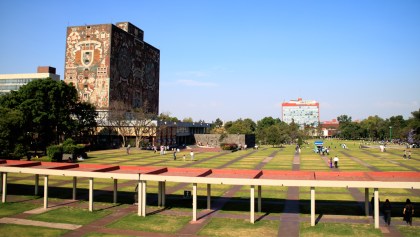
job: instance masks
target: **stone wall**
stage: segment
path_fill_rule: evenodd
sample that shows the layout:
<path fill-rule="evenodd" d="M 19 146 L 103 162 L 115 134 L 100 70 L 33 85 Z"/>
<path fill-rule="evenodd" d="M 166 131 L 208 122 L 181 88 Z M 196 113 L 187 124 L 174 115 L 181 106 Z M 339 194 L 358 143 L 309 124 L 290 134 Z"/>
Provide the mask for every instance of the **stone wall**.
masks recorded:
<path fill-rule="evenodd" d="M 214 147 L 220 147 L 221 142 L 222 143 L 229 143 L 240 144 L 242 145 L 246 144 L 248 148 L 256 146 L 255 145 L 255 135 L 249 134 L 251 135 L 239 134 L 228 134 L 221 140 L 220 141 L 221 135 L 222 134 L 194 134 L 195 142 L 196 140 L 196 145 Z"/>

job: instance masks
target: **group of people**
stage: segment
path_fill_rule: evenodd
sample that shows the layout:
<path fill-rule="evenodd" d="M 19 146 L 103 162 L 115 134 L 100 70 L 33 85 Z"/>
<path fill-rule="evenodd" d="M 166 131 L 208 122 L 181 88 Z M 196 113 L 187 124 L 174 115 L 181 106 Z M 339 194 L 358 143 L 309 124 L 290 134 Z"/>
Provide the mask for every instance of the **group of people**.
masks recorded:
<path fill-rule="evenodd" d="M 333 164 L 335 168 L 338 168 L 339 157 L 338 159 L 337 155 L 335 155 L 333 159 L 332 156 L 329 161 L 329 164 L 330 168 L 333 168 Z"/>
<path fill-rule="evenodd" d="M 412 225 L 412 218 L 414 214 L 414 207 L 410 200 L 411 199 L 406 199 L 406 202 L 403 209 L 403 221 L 405 221 L 408 225 Z M 391 216 L 392 208 L 391 203 L 388 198 L 386 200 L 382 206 L 382 209 L 384 216 L 385 223 L 389 226 L 391 222 Z M 371 208 L 373 214 L 374 208 L 374 199 L 372 196 L 371 203 Z"/>
<path fill-rule="evenodd" d="M 173 155 L 173 160 L 176 160 L 177 158 L 177 152 L 181 152 L 179 151 L 181 150 L 178 149 L 174 150 Z M 194 159 L 194 152 L 192 149 L 190 152 L 190 160 L 193 161 Z M 183 161 L 187 160 L 186 159 L 186 155 L 184 153 L 183 157 Z"/>

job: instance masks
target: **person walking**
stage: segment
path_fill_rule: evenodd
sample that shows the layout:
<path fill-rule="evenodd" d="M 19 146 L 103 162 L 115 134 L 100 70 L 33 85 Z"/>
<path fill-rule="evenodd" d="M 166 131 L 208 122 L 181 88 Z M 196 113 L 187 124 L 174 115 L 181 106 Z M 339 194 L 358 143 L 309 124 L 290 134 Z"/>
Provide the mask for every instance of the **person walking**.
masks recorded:
<path fill-rule="evenodd" d="M 127 154 L 129 155 L 130 154 L 130 150 L 131 146 L 132 145 L 128 144 L 126 150 Z"/>
<path fill-rule="evenodd" d="M 405 150 L 404 149 L 403 159 L 406 159 L 407 155 L 407 151 Z"/>
<path fill-rule="evenodd" d="M 404 221 L 411 226 L 412 224 L 412 217 L 414 213 L 414 208 L 409 198 L 408 200 L 407 198 L 406 203 L 404 209 L 403 208 Z"/>
<path fill-rule="evenodd" d="M 329 161 L 329 165 L 331 169 L 333 167 L 333 163 L 332 156 Z"/>
<path fill-rule="evenodd" d="M 190 155 L 191 161 L 194 160 L 194 153 L 191 149 Z"/>
<path fill-rule="evenodd" d="M 335 168 L 338 168 L 339 157 L 338 159 L 337 155 L 335 155 L 334 160 L 333 158 Z"/>
<path fill-rule="evenodd" d="M 391 204 L 389 200 L 390 199 L 386 199 L 385 203 L 384 203 L 382 208 L 383 210 L 385 222 L 386 222 L 388 226 L 390 226 L 391 220 Z"/>
<path fill-rule="evenodd" d="M 408 159 L 411 159 L 411 150 L 409 150 L 408 153 Z"/>
<path fill-rule="evenodd" d="M 174 150 L 173 155 L 173 159 L 176 160 L 176 150 Z"/>

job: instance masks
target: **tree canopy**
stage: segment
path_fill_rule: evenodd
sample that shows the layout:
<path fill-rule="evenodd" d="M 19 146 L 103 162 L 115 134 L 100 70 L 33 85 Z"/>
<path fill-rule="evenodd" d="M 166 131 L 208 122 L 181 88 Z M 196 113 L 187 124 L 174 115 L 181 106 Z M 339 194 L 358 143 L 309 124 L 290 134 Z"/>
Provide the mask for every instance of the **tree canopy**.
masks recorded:
<path fill-rule="evenodd" d="M 7 117 L 7 115 L 13 115 L 16 121 L 20 121 L 19 125 L 9 120 L 3 120 L 2 128 L 13 128 L 15 132 L 14 135 L 20 138 L 16 142 L 28 150 L 31 143 L 35 143 L 39 146 L 38 148 L 45 150 L 46 146 L 52 144 L 56 144 L 68 137 L 80 137 L 91 133 L 96 125 L 95 119 L 96 114 L 94 107 L 90 104 L 78 101 L 77 92 L 73 85 L 68 85 L 62 81 L 57 81 L 50 79 L 44 79 L 40 80 L 34 80 L 23 86 L 19 90 L 0 97 L 1 117 Z M 8 155 L 4 153 L 13 153 L 13 148 L 10 147 L 2 151 L 2 155 Z M 5 139 L 10 141 L 11 137 L 0 138 Z"/>

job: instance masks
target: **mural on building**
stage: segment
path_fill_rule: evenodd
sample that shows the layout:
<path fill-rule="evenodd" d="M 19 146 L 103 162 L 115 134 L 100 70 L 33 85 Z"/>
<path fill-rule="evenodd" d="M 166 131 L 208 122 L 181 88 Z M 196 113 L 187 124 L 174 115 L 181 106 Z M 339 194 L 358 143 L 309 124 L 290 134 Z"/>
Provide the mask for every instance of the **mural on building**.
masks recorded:
<path fill-rule="evenodd" d="M 99 109 L 109 107 L 109 84 L 110 76 L 109 69 L 110 47 L 110 29 L 109 25 L 97 25 L 93 26 L 89 26 L 67 27 L 67 34 L 65 68 L 65 73 L 64 82 L 71 83 L 75 86 L 82 101 L 89 102 L 95 105 Z"/>
<path fill-rule="evenodd" d="M 110 24 L 87 26 L 68 27 L 67 32 L 65 69 L 65 83 L 73 83 L 79 94 L 79 98 L 84 101 L 92 103 L 99 109 L 107 109 L 112 101 L 121 101 L 133 108 L 142 108 L 149 113 L 158 114 L 159 96 L 159 83 L 160 51 L 154 47 L 143 41 L 143 31 L 128 22 L 122 22 L 115 25 Z"/>

